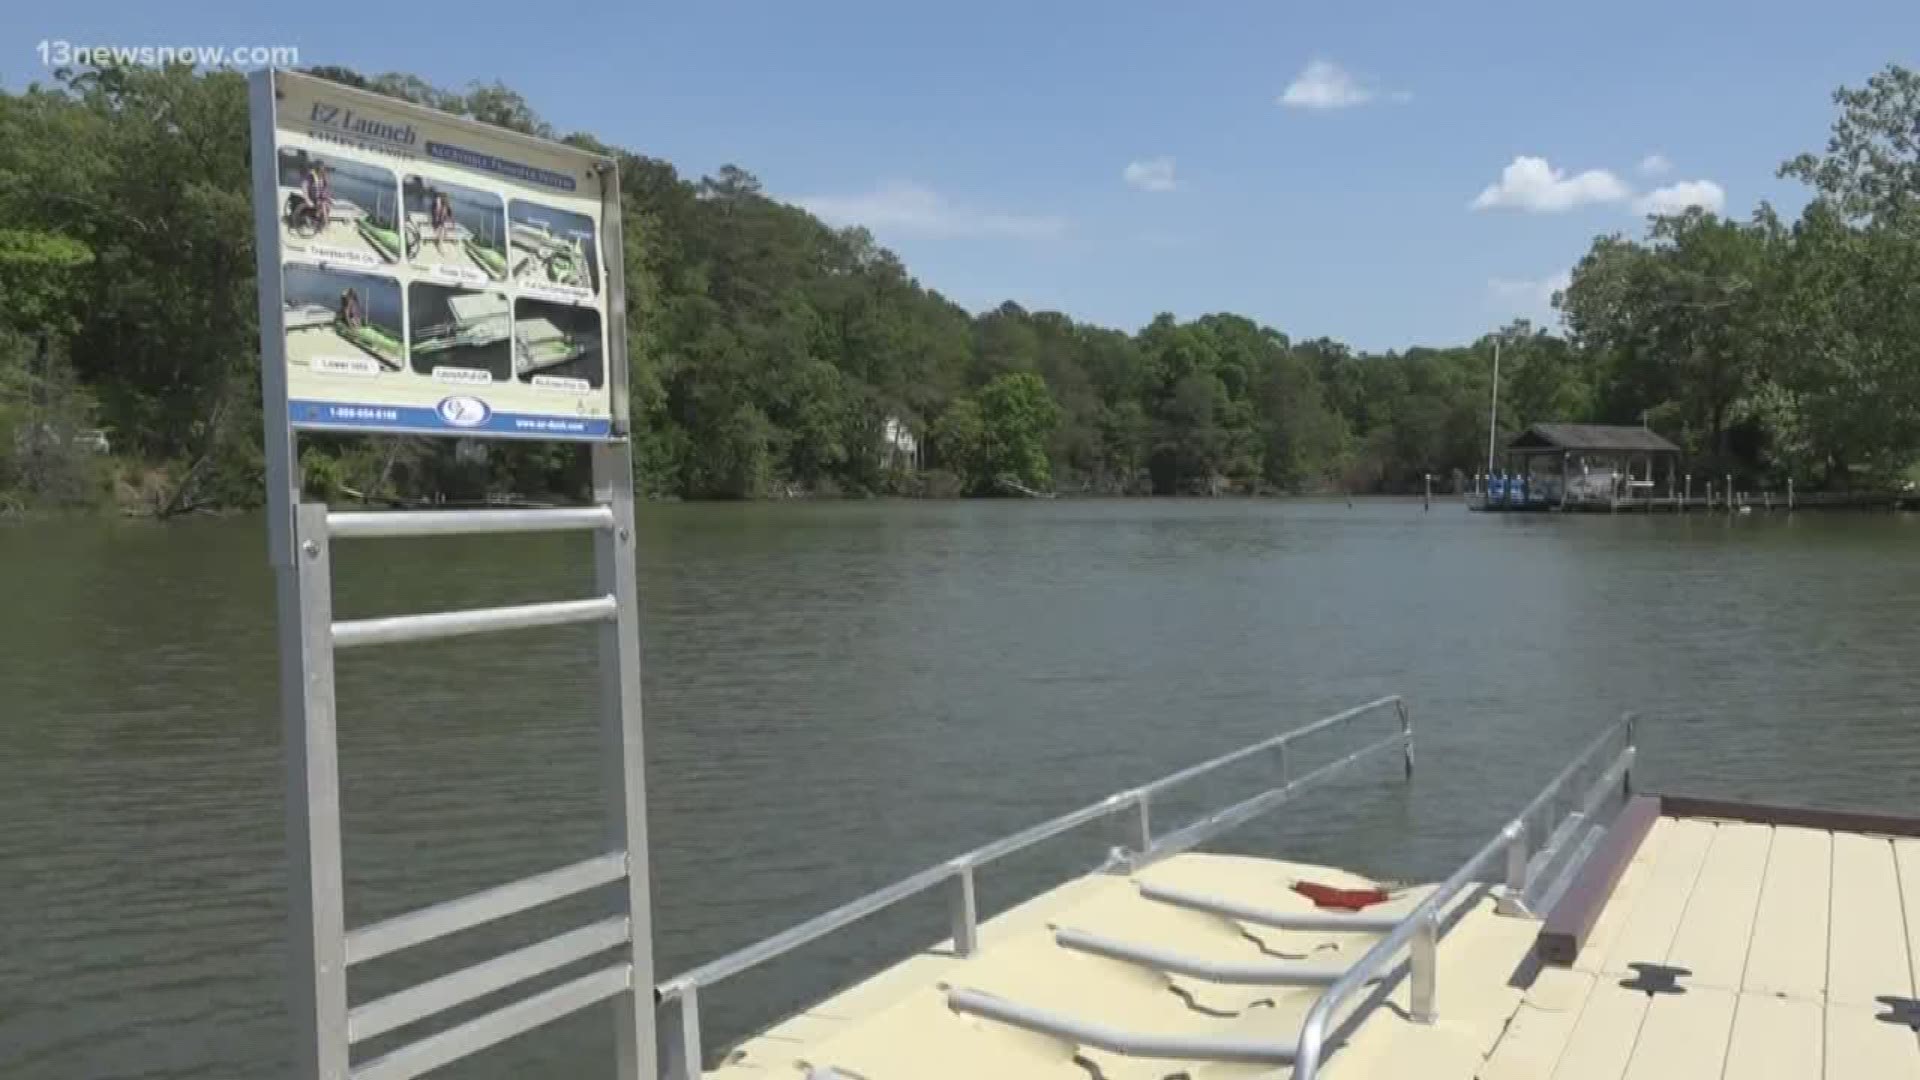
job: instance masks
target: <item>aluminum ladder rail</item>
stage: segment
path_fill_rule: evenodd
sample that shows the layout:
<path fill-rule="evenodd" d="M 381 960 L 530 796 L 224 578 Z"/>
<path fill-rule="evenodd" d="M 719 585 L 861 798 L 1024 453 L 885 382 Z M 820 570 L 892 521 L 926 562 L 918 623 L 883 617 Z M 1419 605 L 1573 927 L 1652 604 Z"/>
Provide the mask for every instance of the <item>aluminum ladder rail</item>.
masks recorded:
<path fill-rule="evenodd" d="M 313 1080 L 407 1080 L 592 1005 L 613 1002 L 619 1080 L 652 1080 L 657 1074 L 648 876 L 632 486 L 623 445 L 592 447 L 595 505 L 569 508 L 448 511 L 329 512 L 323 504 L 301 503 L 290 517 L 286 559 L 276 559 L 287 767 L 292 907 L 291 978 L 296 1029 L 295 1075 Z M 605 854 L 351 930 L 345 926 L 334 666 L 336 650 L 568 624 L 597 626 L 606 821 Z M 332 544 L 340 540 L 586 530 L 594 535 L 594 595 L 578 599 L 368 619 L 337 620 L 332 609 Z M 349 1003 L 348 974 L 353 966 L 592 890 L 619 889 L 618 914 L 356 1006 Z M 603 959 L 588 972 L 355 1064 L 354 1045 L 407 1028 L 462 1005 L 597 957 Z"/>

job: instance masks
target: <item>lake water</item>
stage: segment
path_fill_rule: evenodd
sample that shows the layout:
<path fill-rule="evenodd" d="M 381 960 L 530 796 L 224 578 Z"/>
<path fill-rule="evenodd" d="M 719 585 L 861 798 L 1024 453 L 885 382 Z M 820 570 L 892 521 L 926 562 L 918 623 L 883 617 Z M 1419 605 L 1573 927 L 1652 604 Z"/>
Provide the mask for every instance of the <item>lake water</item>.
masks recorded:
<path fill-rule="evenodd" d="M 1565 756 L 1624 709 L 1642 712 L 1642 787 L 1909 813 L 1920 799 L 1920 521 L 1911 516 L 1591 517 L 1470 515 L 1450 501 L 1423 513 L 1419 502 L 1061 501 L 642 507 L 641 559 L 658 954 L 663 977 L 990 838 L 1167 770 L 1384 693 L 1405 694 L 1416 716 L 1420 768 L 1410 784 L 1382 765 L 1295 804 L 1234 843 L 1410 880 L 1443 875 L 1554 773 Z M 0 1075 L 12 1080 L 270 1077 L 285 1074 L 283 815 L 270 582 L 258 518 L 176 523 L 0 522 Z M 589 631 L 574 628 L 346 655 L 339 673 L 350 926 L 596 854 L 600 828 Z M 336 548 L 337 611 L 352 616 L 581 595 L 591 576 L 584 537 L 345 543 Z M 937 895 L 724 985 L 705 1001 L 710 1047 L 945 932 Z M 606 1013 L 593 1009 L 445 1071 L 449 1077 L 604 1075 L 611 1039 Z M 355 973 L 356 1001 L 590 918 L 605 898 L 592 897 Z M 1091 865 L 1119 835 L 1096 830 L 983 873 L 984 907 Z"/>

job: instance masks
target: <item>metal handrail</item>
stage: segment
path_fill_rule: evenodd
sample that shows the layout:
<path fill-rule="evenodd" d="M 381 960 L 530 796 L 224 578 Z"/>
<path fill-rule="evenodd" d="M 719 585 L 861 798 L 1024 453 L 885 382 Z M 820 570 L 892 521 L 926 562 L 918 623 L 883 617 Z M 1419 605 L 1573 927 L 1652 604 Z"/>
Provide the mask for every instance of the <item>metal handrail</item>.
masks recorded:
<path fill-rule="evenodd" d="M 1381 750 L 1402 748 L 1407 776 L 1412 774 L 1413 738 L 1411 716 L 1399 695 L 1390 695 L 1182 769 L 994 841 L 884 887 L 774 935 L 679 974 L 655 987 L 658 1003 L 679 1005 L 679 1024 L 659 1026 L 663 1036 L 675 1051 L 668 1055 L 679 1076 L 697 1080 L 701 1055 L 698 1010 L 698 991 L 775 958 L 940 885 L 952 887 L 953 949 L 956 956 L 969 956 L 977 947 L 973 873 L 980 867 L 1088 823 L 1131 811 L 1138 813 L 1139 856 L 1167 853 L 1153 835 L 1150 808 L 1153 795 L 1266 751 L 1278 751 L 1283 766 L 1280 785 L 1163 837 L 1184 850 L 1276 807 L 1289 797 Z M 1399 733 L 1289 781 L 1285 772 L 1287 747 L 1295 741 L 1391 707 L 1399 720 Z M 1129 859 L 1118 859 L 1115 866 L 1130 865 Z"/>
<path fill-rule="evenodd" d="M 1512 867 L 1518 849 L 1520 867 L 1527 865 L 1524 853 L 1528 822 L 1592 759 L 1613 740 L 1624 737 L 1624 745 L 1613 766 L 1600 778 L 1603 785 L 1625 775 L 1634 755 L 1634 718 L 1630 713 L 1593 741 L 1496 835 L 1420 903 L 1389 934 L 1374 945 L 1322 994 L 1302 1022 L 1292 1074 L 1295 1080 L 1312 1080 L 1318 1074 L 1333 1014 L 1354 993 L 1380 976 L 1403 950 L 1411 948 L 1412 1014 L 1416 1022 L 1431 1023 L 1436 1015 L 1437 956 L 1440 913 L 1499 856 L 1506 853 Z"/>
<path fill-rule="evenodd" d="M 1128 862 L 1134 867 L 1191 849 L 1264 814 L 1309 788 L 1332 778 L 1381 751 L 1403 746 L 1410 748 L 1409 736 L 1403 732 L 1363 747 L 1339 759 L 1321 766 L 1301 777 L 1227 807 L 1146 844 L 1139 857 Z M 1407 768 L 1410 777 L 1411 767 L 1409 756 Z"/>

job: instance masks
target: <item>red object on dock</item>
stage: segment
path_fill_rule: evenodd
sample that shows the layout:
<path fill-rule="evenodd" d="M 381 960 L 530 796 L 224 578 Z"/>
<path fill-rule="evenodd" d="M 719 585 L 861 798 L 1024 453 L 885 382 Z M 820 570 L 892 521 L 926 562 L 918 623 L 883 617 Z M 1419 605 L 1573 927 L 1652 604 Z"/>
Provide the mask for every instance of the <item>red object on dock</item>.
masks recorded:
<path fill-rule="evenodd" d="M 1389 899 L 1388 893 L 1380 888 L 1344 889 L 1309 881 L 1297 881 L 1292 885 L 1293 890 L 1313 901 L 1318 908 L 1358 911 L 1372 905 L 1384 902 Z"/>

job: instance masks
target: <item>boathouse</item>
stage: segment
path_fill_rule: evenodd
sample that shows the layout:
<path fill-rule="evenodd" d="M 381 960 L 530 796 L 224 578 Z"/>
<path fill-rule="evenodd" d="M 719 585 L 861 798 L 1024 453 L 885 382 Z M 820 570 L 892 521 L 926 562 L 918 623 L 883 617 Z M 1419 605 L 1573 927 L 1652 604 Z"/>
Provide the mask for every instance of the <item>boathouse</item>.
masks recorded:
<path fill-rule="evenodd" d="M 1534 424 L 1506 444 L 1504 472 L 1486 482 L 1483 506 L 1519 509 L 1614 507 L 1648 499 L 1655 495 L 1656 477 L 1663 477 L 1670 488 L 1679 468 L 1680 447 L 1642 426 L 1569 423 Z"/>

